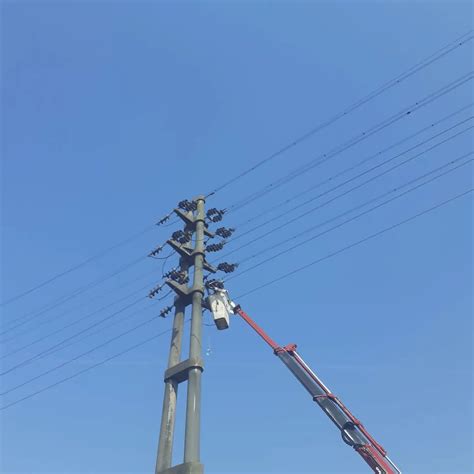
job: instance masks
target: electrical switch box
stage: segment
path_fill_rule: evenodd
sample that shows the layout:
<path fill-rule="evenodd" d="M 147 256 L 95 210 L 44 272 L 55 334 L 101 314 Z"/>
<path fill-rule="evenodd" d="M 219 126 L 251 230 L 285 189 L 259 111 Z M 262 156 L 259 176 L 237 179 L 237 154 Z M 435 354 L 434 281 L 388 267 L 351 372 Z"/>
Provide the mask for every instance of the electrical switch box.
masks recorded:
<path fill-rule="evenodd" d="M 217 329 L 222 330 L 229 328 L 230 320 L 230 316 L 233 312 L 226 292 L 217 291 L 208 297 L 208 302 L 211 309 L 214 321 L 216 325 Z"/>

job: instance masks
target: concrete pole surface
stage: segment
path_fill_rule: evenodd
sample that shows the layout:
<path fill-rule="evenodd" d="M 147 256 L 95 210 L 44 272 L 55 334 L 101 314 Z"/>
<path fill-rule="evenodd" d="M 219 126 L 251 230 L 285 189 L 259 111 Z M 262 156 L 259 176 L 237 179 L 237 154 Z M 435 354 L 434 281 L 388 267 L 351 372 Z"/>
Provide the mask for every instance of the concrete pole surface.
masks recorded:
<path fill-rule="evenodd" d="M 155 473 L 161 472 L 171 467 L 175 424 L 178 389 L 178 383 L 173 380 L 165 381 L 165 385 L 159 442 L 155 469 Z M 182 346 L 182 341 L 184 326 L 185 306 L 179 297 L 178 297 L 175 303 L 175 311 L 168 363 L 168 368 L 171 368 L 180 362 Z M 188 263 L 183 259 L 181 259 L 180 266 L 181 271 L 188 272 Z"/>
<path fill-rule="evenodd" d="M 204 245 L 205 213 L 205 198 L 201 196 L 196 198 L 197 206 L 195 221 L 194 275 L 192 290 L 192 308 L 189 359 L 200 359 L 202 350 L 202 299 L 204 294 L 203 277 Z M 201 398 L 201 381 L 202 369 L 198 368 L 192 368 L 189 372 L 188 378 L 185 435 L 184 462 L 199 462 L 200 458 L 200 420 Z"/>

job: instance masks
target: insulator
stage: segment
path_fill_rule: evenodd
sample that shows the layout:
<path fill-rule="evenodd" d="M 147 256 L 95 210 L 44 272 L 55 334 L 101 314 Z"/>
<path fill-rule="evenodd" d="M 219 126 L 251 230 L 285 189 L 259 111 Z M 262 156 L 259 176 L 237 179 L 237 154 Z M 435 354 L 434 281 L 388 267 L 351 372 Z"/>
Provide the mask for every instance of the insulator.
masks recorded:
<path fill-rule="evenodd" d="M 223 214 L 218 214 L 214 215 L 214 216 L 209 219 L 214 223 L 222 221 L 223 217 Z"/>
<path fill-rule="evenodd" d="M 231 228 L 219 227 L 215 232 L 215 234 L 224 238 L 228 238 L 235 232 L 235 228 Z"/>
<path fill-rule="evenodd" d="M 149 298 L 152 298 L 158 294 L 161 290 L 163 286 L 164 285 L 158 285 L 158 286 L 151 290 L 148 295 Z"/>
<path fill-rule="evenodd" d="M 178 270 L 175 269 L 173 269 L 167 272 L 162 276 L 165 278 L 171 278 L 171 275 Z"/>
<path fill-rule="evenodd" d="M 221 271 L 225 273 L 231 273 L 235 271 L 238 266 L 238 264 L 236 263 L 230 264 L 226 262 L 222 262 L 217 266 L 217 270 Z"/>
<path fill-rule="evenodd" d="M 206 246 L 206 251 L 211 252 L 216 252 L 222 250 L 224 246 L 227 243 L 224 241 L 221 242 L 212 244 Z"/>
<path fill-rule="evenodd" d="M 195 201 L 183 200 L 178 203 L 178 207 L 186 211 L 194 211 L 197 209 L 197 205 Z"/>
<path fill-rule="evenodd" d="M 172 233 L 172 239 L 182 244 L 188 243 L 191 239 L 191 234 L 188 232 L 184 232 L 181 230 L 179 230 Z"/>
<path fill-rule="evenodd" d="M 151 252 L 147 255 L 152 257 L 157 255 L 162 251 L 163 247 L 163 245 L 161 245 L 155 249 Z"/>
<path fill-rule="evenodd" d="M 178 207 L 184 210 L 188 210 L 189 202 L 188 200 L 183 200 L 178 203 Z"/>
<path fill-rule="evenodd" d="M 178 237 L 178 242 L 182 244 L 185 244 L 191 241 L 191 235 L 188 233 L 184 233 L 179 239 Z"/>
<path fill-rule="evenodd" d="M 161 225 L 163 224 L 170 219 L 170 215 L 168 215 L 164 217 L 157 223 L 157 225 Z"/>
<path fill-rule="evenodd" d="M 167 314 L 172 310 L 172 306 L 169 306 L 165 308 L 160 311 L 160 317 L 166 317 Z"/>
<path fill-rule="evenodd" d="M 179 271 L 175 269 L 173 269 L 163 275 L 166 278 L 168 278 L 180 284 L 185 284 L 189 282 L 189 277 L 186 272 L 182 271 Z"/>

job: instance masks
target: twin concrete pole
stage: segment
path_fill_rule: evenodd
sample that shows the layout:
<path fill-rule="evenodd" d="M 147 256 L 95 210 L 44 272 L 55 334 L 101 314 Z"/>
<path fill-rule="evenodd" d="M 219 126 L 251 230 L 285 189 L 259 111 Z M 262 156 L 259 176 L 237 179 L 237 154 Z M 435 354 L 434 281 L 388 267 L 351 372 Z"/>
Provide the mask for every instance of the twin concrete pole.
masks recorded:
<path fill-rule="evenodd" d="M 201 399 L 201 380 L 203 368 L 202 353 L 202 301 L 204 293 L 203 275 L 204 257 L 205 248 L 204 239 L 206 231 L 205 224 L 205 199 L 202 195 L 193 200 L 196 204 L 195 214 L 177 214 L 186 222 L 185 231 L 194 232 L 195 236 L 193 249 L 180 246 L 175 249 L 181 253 L 180 266 L 181 272 L 187 275 L 190 267 L 194 267 L 192 286 L 188 287 L 167 281 L 169 285 L 177 294 L 175 301 L 175 311 L 168 363 L 168 368 L 165 372 L 165 386 L 161 424 L 155 474 L 203 474 L 203 466 L 200 462 L 200 421 Z M 184 446 L 184 462 L 172 467 L 173 443 L 175 426 L 178 389 L 179 384 L 187 380 L 187 397 Z M 185 309 L 188 304 L 192 304 L 189 355 L 188 359 L 181 361 L 182 343 L 184 327 Z"/>

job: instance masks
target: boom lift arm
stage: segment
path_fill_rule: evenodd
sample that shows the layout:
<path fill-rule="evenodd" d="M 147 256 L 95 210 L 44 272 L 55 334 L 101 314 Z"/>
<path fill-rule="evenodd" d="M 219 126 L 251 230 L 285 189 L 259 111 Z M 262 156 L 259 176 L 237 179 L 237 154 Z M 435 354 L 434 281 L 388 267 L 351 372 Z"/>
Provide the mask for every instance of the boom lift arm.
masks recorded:
<path fill-rule="evenodd" d="M 309 393 L 313 399 L 337 427 L 340 431 L 343 441 L 355 449 L 376 474 L 401 474 L 401 472 L 388 456 L 385 450 L 367 431 L 361 423 L 329 389 L 319 378 L 305 362 L 296 350 L 297 346 L 293 344 L 281 347 L 264 332 L 239 305 L 230 300 L 225 289 L 216 290 L 215 299 L 210 299 L 210 305 L 213 312 L 215 321 L 220 330 L 228 326 L 228 320 L 224 327 L 220 327 L 218 319 L 222 317 L 224 309 L 229 309 L 242 318 L 272 349 L 274 353 L 287 367 Z"/>

